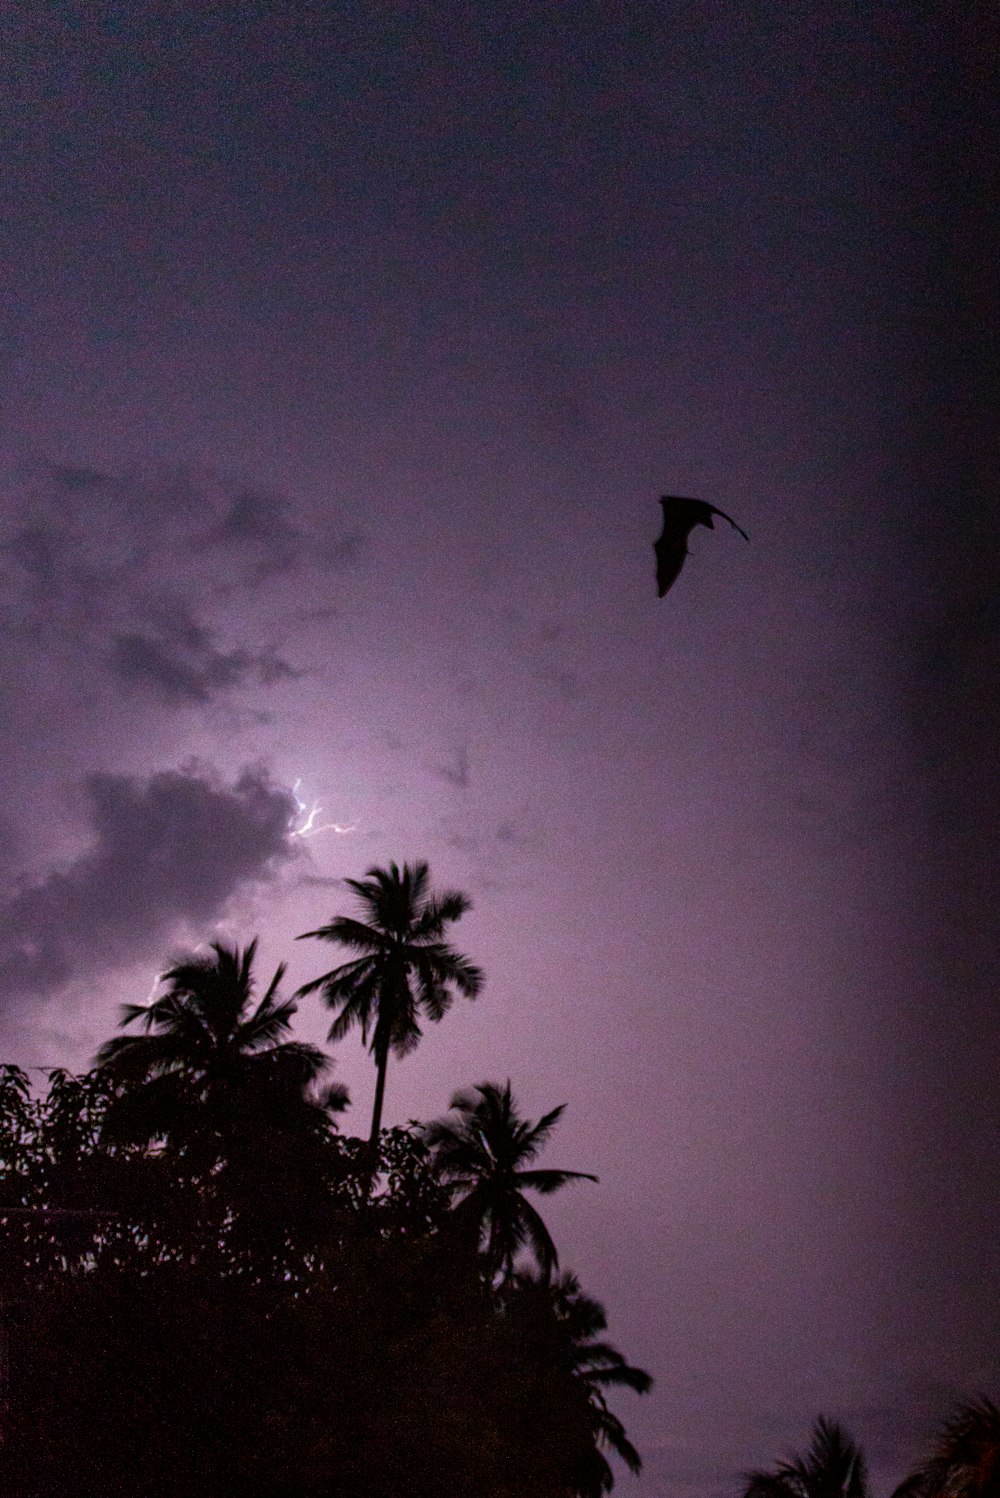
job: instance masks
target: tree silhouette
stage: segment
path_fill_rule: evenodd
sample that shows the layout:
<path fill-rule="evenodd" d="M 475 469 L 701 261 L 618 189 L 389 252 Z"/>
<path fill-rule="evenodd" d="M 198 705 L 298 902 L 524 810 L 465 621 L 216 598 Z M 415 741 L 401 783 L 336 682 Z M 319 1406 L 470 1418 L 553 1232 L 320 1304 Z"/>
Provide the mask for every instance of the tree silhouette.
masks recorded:
<path fill-rule="evenodd" d="M 116 1085 L 117 1094 L 108 1114 L 108 1134 L 140 1143 L 162 1138 L 175 1147 L 210 1154 L 262 1125 L 300 1132 L 322 1124 L 329 1114 L 346 1106 L 346 1091 L 334 1086 L 318 1097 L 309 1093 L 330 1063 L 320 1048 L 288 1038 L 296 1003 L 279 997 L 278 989 L 286 967 L 280 964 L 260 1001 L 253 1003 L 256 939 L 242 951 L 213 941 L 210 954 L 185 957 L 163 975 L 166 990 L 149 1005 L 124 1005 L 122 1025 L 139 1022 L 146 1034 L 116 1036 L 103 1044 L 95 1058 L 99 1071 Z"/>
<path fill-rule="evenodd" d="M 0 1064 L 0 1138 L 2 1145 L 0 1156 L 0 1204 L 24 1205 L 25 1193 L 29 1189 L 35 1157 L 36 1111 L 32 1105 L 29 1079 L 24 1070 L 10 1063 Z"/>
<path fill-rule="evenodd" d="M 387 1057 L 413 1048 L 425 1018 L 440 1019 L 457 993 L 478 994 L 483 975 L 444 941 L 445 927 L 469 907 L 462 894 L 431 894 L 426 864 L 373 870 L 350 886 L 364 901 L 371 923 L 340 916 L 316 935 L 346 942 L 354 959 L 304 989 L 324 988 L 338 1012 L 332 1034 L 359 1023 L 379 1066 L 371 1142 L 339 1136 L 332 1120 L 344 1090 L 321 1090 L 325 1054 L 290 1037 L 295 1001 L 280 998 L 281 966 L 259 999 L 252 978 L 256 949 L 221 945 L 175 962 L 153 1003 L 125 1007 L 122 1025 L 142 1028 L 106 1041 L 90 1074 L 49 1071 L 47 1096 L 33 1092 L 22 1069 L 0 1066 L 0 1364 L 0 1490 L 35 1498 L 102 1498 L 129 1491 L 171 1498 L 211 1492 L 249 1498 L 436 1497 L 443 1491 L 504 1498 L 599 1498 L 613 1487 L 613 1458 L 638 1471 L 639 1459 L 606 1395 L 617 1386 L 645 1392 L 651 1380 L 604 1340 L 605 1315 L 568 1274 L 555 1281 L 556 1247 L 528 1197 L 591 1176 L 534 1165 L 563 1108 L 534 1121 L 520 1116 L 507 1084 L 486 1083 L 453 1099 L 458 1113 L 427 1127 L 380 1130 Z M 520 1250 L 531 1249 L 538 1272 L 516 1273 Z"/>
<path fill-rule="evenodd" d="M 840 1425 L 820 1415 L 814 1424 L 811 1444 L 805 1456 L 796 1456 L 766 1471 L 757 1469 L 747 1474 L 743 1498 L 870 1498 L 866 1466 L 861 1449 Z"/>
<path fill-rule="evenodd" d="M 641 1471 L 641 1457 L 628 1439 L 623 1424 L 608 1406 L 605 1389 L 625 1387 L 646 1394 L 654 1382 L 648 1373 L 627 1363 L 621 1352 L 599 1336 L 608 1328 L 603 1306 L 582 1293 L 577 1277 L 566 1272 L 555 1280 L 524 1272 L 514 1275 L 503 1290 L 509 1316 L 519 1325 L 529 1353 L 524 1374 L 535 1386 L 529 1393 L 530 1402 L 545 1415 L 546 1437 L 571 1458 L 571 1491 L 580 1498 L 596 1498 L 612 1489 L 615 1477 L 605 1454 L 618 1456 L 633 1473 Z"/>
<path fill-rule="evenodd" d="M 472 999 L 479 993 L 484 978 L 480 969 L 442 940 L 447 926 L 471 908 L 466 895 L 451 891 L 435 894 L 429 890 L 429 866 L 423 861 L 411 865 L 370 868 L 362 880 L 344 880 L 359 898 L 366 920 L 337 915 L 327 925 L 301 935 L 336 943 L 360 955 L 299 988 L 297 997 L 320 990 L 328 1006 L 339 1011 L 329 1032 L 329 1040 L 341 1039 L 355 1024 L 360 1025 L 363 1043 L 369 1046 L 376 1062 L 377 1074 L 370 1135 L 370 1156 L 373 1170 L 381 1124 L 387 1066 L 390 1052 L 401 1058 L 413 1051 L 421 1037 L 420 1016 L 438 1022 L 451 1006 L 455 991 Z"/>
<path fill-rule="evenodd" d="M 928 1460 L 899 1486 L 892 1498 L 995 1498 L 1000 1491 L 1000 1409 L 988 1398 L 982 1396 L 977 1400 L 961 1405 L 945 1423 Z"/>
<path fill-rule="evenodd" d="M 535 1122 L 521 1118 L 513 1099 L 509 1078 L 504 1087 L 484 1081 L 471 1092 L 458 1092 L 449 1105 L 459 1116 L 457 1120 L 441 1119 L 428 1125 L 424 1135 L 433 1152 L 438 1171 L 461 1197 L 456 1211 L 485 1244 L 486 1261 L 491 1272 L 510 1278 L 518 1251 L 529 1244 L 544 1276 L 549 1277 L 558 1263 L 557 1250 L 542 1218 L 523 1193 L 530 1189 L 548 1195 L 575 1179 L 597 1180 L 597 1176 L 575 1171 L 530 1168 L 565 1108 L 562 1104 Z"/>

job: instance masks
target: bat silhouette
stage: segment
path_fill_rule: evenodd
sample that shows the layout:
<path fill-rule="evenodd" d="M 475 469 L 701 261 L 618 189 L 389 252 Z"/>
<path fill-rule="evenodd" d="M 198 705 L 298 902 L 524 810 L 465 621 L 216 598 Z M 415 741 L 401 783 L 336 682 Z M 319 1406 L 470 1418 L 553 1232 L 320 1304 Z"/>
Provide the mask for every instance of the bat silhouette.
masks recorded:
<path fill-rule="evenodd" d="M 657 580 L 658 594 L 661 599 L 678 578 L 688 553 L 687 542 L 694 525 L 703 525 L 713 530 L 713 515 L 726 519 L 749 542 L 749 537 L 727 514 L 705 501 L 674 496 L 663 496 L 660 502 L 663 508 L 663 531 L 654 544 L 657 562 Z"/>

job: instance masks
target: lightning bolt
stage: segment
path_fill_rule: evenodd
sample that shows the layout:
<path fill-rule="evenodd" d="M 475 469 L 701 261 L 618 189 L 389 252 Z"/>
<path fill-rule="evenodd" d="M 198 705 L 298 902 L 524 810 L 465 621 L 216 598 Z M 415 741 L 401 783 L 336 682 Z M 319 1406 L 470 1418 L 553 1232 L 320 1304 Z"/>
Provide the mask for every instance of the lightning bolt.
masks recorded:
<path fill-rule="evenodd" d="M 358 822 L 347 825 L 336 823 L 317 824 L 316 818 L 322 813 L 323 807 L 319 801 L 314 800 L 311 806 L 297 795 L 302 778 L 298 778 L 292 788 L 292 795 L 296 802 L 298 818 L 304 818 L 300 825 L 292 828 L 289 836 L 303 838 L 315 836 L 328 830 L 340 835 L 345 835 L 357 830 Z"/>

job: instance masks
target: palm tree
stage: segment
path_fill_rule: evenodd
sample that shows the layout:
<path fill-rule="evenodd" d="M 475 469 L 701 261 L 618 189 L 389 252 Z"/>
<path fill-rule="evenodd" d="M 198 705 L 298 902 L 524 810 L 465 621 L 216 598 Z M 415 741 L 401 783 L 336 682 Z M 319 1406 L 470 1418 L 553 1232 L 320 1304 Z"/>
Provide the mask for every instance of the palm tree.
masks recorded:
<path fill-rule="evenodd" d="M 537 1392 L 549 1426 L 569 1432 L 575 1428 L 582 1438 L 574 1464 L 572 1491 L 583 1498 L 596 1498 L 612 1489 L 615 1477 L 604 1453 L 616 1454 L 634 1474 L 641 1470 L 642 1460 L 627 1436 L 623 1424 L 608 1406 L 605 1389 L 626 1387 L 646 1394 L 654 1382 L 646 1371 L 630 1365 L 616 1348 L 599 1337 L 607 1328 L 605 1308 L 582 1292 L 577 1277 L 566 1272 L 553 1281 L 544 1276 L 518 1273 L 504 1287 L 509 1311 L 518 1320 L 534 1353 L 531 1364 L 544 1370 L 548 1383 Z"/>
<path fill-rule="evenodd" d="M 315 1125 L 347 1104 L 346 1090 L 332 1086 L 319 1096 L 311 1092 L 330 1061 L 318 1047 L 288 1038 L 296 1002 L 279 998 L 278 989 L 285 970 L 280 964 L 262 998 L 255 1005 L 253 966 L 257 944 L 255 939 L 243 951 L 213 941 L 210 954 L 186 956 L 161 976 L 166 990 L 149 1005 L 123 1005 L 122 1024 L 140 1023 L 146 1034 L 115 1036 L 97 1051 L 96 1066 L 118 1089 L 109 1113 L 109 1133 L 145 1143 L 160 1137 L 181 1148 L 208 1146 L 209 1152 L 234 1139 L 255 1119 L 286 1130 Z"/>
<path fill-rule="evenodd" d="M 812 1440 L 807 1454 L 779 1463 L 770 1471 L 756 1470 L 746 1474 L 743 1498 L 870 1498 L 866 1465 L 860 1448 L 840 1425 L 819 1415 L 814 1425 Z"/>
<path fill-rule="evenodd" d="M 557 1250 L 541 1216 L 523 1194 L 526 1189 L 549 1195 L 574 1179 L 598 1180 L 596 1176 L 574 1171 L 528 1168 L 545 1143 L 566 1106 L 561 1104 L 536 1122 L 520 1118 L 508 1080 L 503 1088 L 489 1081 L 477 1085 L 473 1092 L 455 1094 L 450 1105 L 460 1118 L 437 1120 L 426 1127 L 425 1138 L 432 1150 L 438 1173 L 462 1196 L 457 1210 L 485 1244 L 486 1261 L 491 1273 L 501 1272 L 509 1280 L 517 1253 L 528 1243 L 546 1279 L 558 1264 Z"/>
<path fill-rule="evenodd" d="M 329 1040 L 341 1039 L 355 1024 L 360 1025 L 363 1043 L 370 1046 L 377 1069 L 369 1148 L 372 1176 L 377 1155 L 389 1052 L 401 1058 L 413 1051 L 421 1038 L 420 1015 L 437 1023 L 451 1006 L 455 990 L 470 999 L 478 996 L 484 979 L 481 970 L 443 940 L 444 929 L 472 907 L 465 894 L 451 891 L 434 894 L 429 889 L 429 866 L 423 861 L 399 869 L 393 861 L 387 868 L 371 867 L 362 880 L 344 880 L 360 899 L 366 920 L 340 915 L 321 928 L 302 934 L 339 944 L 360 955 L 299 988 L 297 998 L 321 990 L 328 1007 L 339 1010 L 329 1033 Z"/>
<path fill-rule="evenodd" d="M 984 1395 L 977 1400 L 961 1405 L 945 1423 L 928 1460 L 898 1487 L 892 1498 L 994 1498 L 1000 1488 L 1000 1409 Z"/>

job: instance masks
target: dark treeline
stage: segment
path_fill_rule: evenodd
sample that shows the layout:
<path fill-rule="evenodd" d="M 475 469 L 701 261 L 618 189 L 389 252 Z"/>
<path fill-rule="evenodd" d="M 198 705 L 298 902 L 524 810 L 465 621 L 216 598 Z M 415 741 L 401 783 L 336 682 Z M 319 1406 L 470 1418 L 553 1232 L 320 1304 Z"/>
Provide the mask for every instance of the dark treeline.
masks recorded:
<path fill-rule="evenodd" d="M 558 1250 L 534 1201 L 588 1175 L 537 1164 L 563 1110 L 523 1118 L 509 1082 L 485 1081 L 454 1095 L 448 1116 L 403 1128 L 380 1127 L 388 1062 L 415 1049 L 423 1022 L 441 1020 L 456 995 L 477 996 L 483 974 L 444 939 L 469 902 L 457 893 L 433 894 L 425 864 L 374 870 L 350 885 L 359 911 L 308 934 L 340 945 L 349 959 L 285 999 L 281 966 L 258 997 L 254 949 L 216 945 L 174 963 L 150 1004 L 125 1006 L 121 1031 L 102 1045 L 88 1074 L 49 1071 L 47 1090 L 35 1093 L 22 1069 L 0 1065 L 0 1493 L 21 1498 L 457 1498 L 599 1498 L 613 1487 L 612 1459 L 638 1471 L 641 1463 L 606 1395 L 618 1386 L 644 1393 L 652 1381 L 605 1340 L 605 1313 L 559 1265 Z M 1000 1412 L 984 1397 L 955 1411 L 926 1459 L 893 1498 L 1000 1498 Z M 820 1418 L 807 1453 L 745 1475 L 743 1498 L 871 1498 L 863 1453 L 840 1426 Z M 358 1026 L 376 1064 L 374 1104 L 367 1138 L 348 1137 L 339 1127 L 347 1091 L 329 1081 L 330 1056 L 291 1034 L 297 998 L 317 990 L 334 1012 L 331 1040 Z"/>
<path fill-rule="evenodd" d="M 441 1019 L 456 994 L 475 998 L 483 975 L 445 940 L 446 928 L 469 907 L 463 895 L 431 892 L 426 866 L 390 867 L 349 882 L 360 910 L 310 934 L 339 944 L 349 959 L 311 984 L 335 1012 L 332 1040 L 357 1023 L 376 1063 L 375 1104 L 368 1139 L 349 1138 L 339 1127 L 347 1093 L 327 1080 L 330 1058 L 290 1033 L 297 1000 L 281 997 L 282 967 L 257 997 L 254 943 L 242 951 L 219 945 L 174 963 L 151 1004 L 125 1007 L 121 1032 L 101 1046 L 93 1070 L 79 1077 L 57 1069 L 37 1096 L 18 1067 L 0 1066 L 0 1491 L 30 1498 L 362 1498 L 435 1498 L 442 1493 L 490 1498 L 589 1498 L 613 1487 L 612 1457 L 638 1471 L 640 1460 L 605 1395 L 617 1385 L 644 1392 L 651 1380 L 604 1340 L 605 1313 L 559 1265 L 556 1247 L 531 1196 L 550 1194 L 582 1174 L 535 1164 L 562 1108 L 533 1121 L 520 1115 L 510 1083 L 484 1082 L 455 1096 L 448 1117 L 406 1128 L 380 1128 L 387 1064 L 417 1046 L 423 1021 Z"/>

